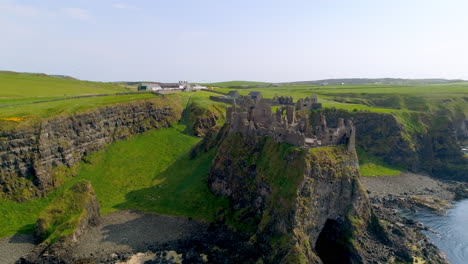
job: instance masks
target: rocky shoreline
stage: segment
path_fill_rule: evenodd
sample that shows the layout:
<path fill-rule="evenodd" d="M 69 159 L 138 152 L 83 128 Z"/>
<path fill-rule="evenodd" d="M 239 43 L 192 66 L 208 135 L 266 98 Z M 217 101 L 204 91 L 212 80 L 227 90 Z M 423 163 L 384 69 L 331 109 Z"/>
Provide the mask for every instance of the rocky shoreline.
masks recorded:
<path fill-rule="evenodd" d="M 249 248 L 244 238 L 220 226 L 187 218 L 144 213 L 136 211 L 116 211 L 102 217 L 100 225 L 89 228 L 71 254 L 76 263 L 126 263 L 130 264 L 139 263 L 235 263 L 235 259 L 245 259 L 246 255 L 255 255 L 254 249 Z M 442 263 L 446 262 L 445 258 L 421 231 L 428 231 L 427 227 L 412 220 L 402 217 L 399 212 L 403 209 L 407 209 L 415 211 L 428 208 L 443 214 L 453 200 L 468 197 L 468 184 L 464 183 L 440 181 L 429 176 L 407 173 L 396 176 L 370 177 L 361 177 L 361 182 L 368 195 L 373 210 L 383 226 L 393 238 L 408 241 L 416 248 L 425 259 L 433 259 L 432 263 Z M 9 251 L 0 252 L 1 259 L 7 263 L 12 263 L 23 254 L 27 253 L 34 246 L 31 236 L 23 236 L 20 244 L 14 237 L 0 239 L 1 248 Z M 374 246 L 377 251 L 379 246 L 369 243 L 370 251 Z M 396 250 L 395 254 L 404 254 L 404 250 Z"/>
<path fill-rule="evenodd" d="M 368 194 L 373 210 L 380 219 L 390 227 L 397 227 L 404 231 L 398 235 L 410 237 L 417 242 L 417 247 L 420 248 L 421 252 L 427 259 L 431 259 L 431 254 L 438 254 L 439 251 L 422 231 L 431 231 L 429 228 L 418 222 L 401 216 L 402 210 L 408 210 L 415 212 L 428 209 L 439 215 L 445 215 L 447 211 L 451 206 L 454 201 L 468 198 L 468 184 L 464 182 L 442 181 L 429 176 L 410 173 L 403 173 L 398 176 L 366 177 L 361 177 L 361 181 Z M 439 263 L 438 261 L 428 262 L 429 263 Z M 447 261 L 445 256 L 439 256 Z"/>
<path fill-rule="evenodd" d="M 446 210 L 450 208 L 453 201 L 468 198 L 468 183 L 464 182 L 448 181 L 441 180 L 425 175 L 410 173 L 403 173 L 397 176 L 365 177 L 361 177 L 362 184 L 373 204 L 380 204 L 397 209 L 402 209 L 419 210 L 423 208 L 430 209 L 439 214 L 445 214 Z"/>

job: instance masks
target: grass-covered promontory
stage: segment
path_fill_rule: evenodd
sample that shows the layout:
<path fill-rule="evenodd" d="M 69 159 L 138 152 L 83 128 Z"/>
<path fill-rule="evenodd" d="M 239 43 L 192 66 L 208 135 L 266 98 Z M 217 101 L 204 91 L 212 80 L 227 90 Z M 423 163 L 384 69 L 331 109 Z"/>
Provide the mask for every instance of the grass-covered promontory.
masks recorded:
<path fill-rule="evenodd" d="M 184 121 L 187 125 L 187 132 L 190 134 L 203 137 L 209 134 L 210 131 L 214 130 L 218 130 L 223 125 L 225 121 L 226 105 L 222 103 L 216 103 L 212 101 L 207 98 L 199 97 L 197 93 L 193 96 L 188 98 L 188 102 L 183 117 Z"/>
<path fill-rule="evenodd" d="M 94 212 L 89 212 L 90 203 L 95 203 L 95 196 L 91 183 L 85 180 L 80 180 L 71 187 L 65 190 L 48 205 L 40 214 L 35 229 L 36 236 L 46 243 L 53 243 L 59 239 L 74 233 L 79 226 L 81 220 L 90 217 L 88 214 L 94 213 L 98 214 L 99 212 L 97 205 L 93 205 L 96 207 Z"/>

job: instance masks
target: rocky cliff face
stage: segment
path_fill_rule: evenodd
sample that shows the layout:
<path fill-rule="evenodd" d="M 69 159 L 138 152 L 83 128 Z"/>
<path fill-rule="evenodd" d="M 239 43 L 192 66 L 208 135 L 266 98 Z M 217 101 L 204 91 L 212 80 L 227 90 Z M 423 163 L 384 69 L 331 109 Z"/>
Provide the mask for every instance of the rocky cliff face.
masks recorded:
<path fill-rule="evenodd" d="M 219 195 L 228 197 L 233 207 L 233 212 L 224 213 L 225 221 L 235 226 L 250 236 L 250 242 L 259 248 L 259 258 L 266 263 L 412 263 L 413 257 L 420 256 L 427 259 L 414 246 L 417 242 L 414 236 L 394 235 L 402 230 L 397 227 L 384 225 L 375 215 L 359 182 L 358 161 L 355 152 L 343 146 L 328 147 L 305 150 L 283 143 L 276 143 L 270 138 L 244 138 L 238 134 L 221 138 L 209 177 L 209 184 L 213 192 Z M 430 255 L 440 263 L 445 263 L 434 248 Z"/>
<path fill-rule="evenodd" d="M 107 144 L 120 139 L 124 139 L 134 134 L 140 133 L 150 129 L 168 127 L 171 123 L 179 120 L 182 112 L 180 98 L 171 96 L 133 103 L 114 105 L 100 108 L 90 112 L 47 120 L 32 127 L 9 131 L 0 131 L 0 182 L 3 192 L 14 197 L 16 193 L 21 197 L 31 196 L 25 194 L 25 190 L 33 195 L 37 194 L 52 187 L 58 179 L 54 179 L 53 168 L 71 168 L 76 163 L 80 161 L 83 156 L 103 148 Z"/>
<path fill-rule="evenodd" d="M 187 132 L 194 135 L 198 137 L 204 137 L 210 134 L 219 130 L 224 123 L 225 117 L 225 105 L 217 103 L 211 103 L 207 104 L 206 102 L 196 100 L 189 103 L 187 107 L 184 111 L 184 118 L 187 124 Z"/>
<path fill-rule="evenodd" d="M 453 121 L 449 118 L 442 116 L 430 116 L 422 114 L 413 114 L 412 119 L 412 125 L 419 125 L 421 132 L 409 131 L 394 115 L 390 114 L 363 112 L 349 112 L 342 110 L 334 110 L 329 109 L 321 111 L 327 116 L 329 122 L 332 126 L 341 117 L 352 119 L 357 131 L 356 136 L 357 146 L 362 148 L 367 152 L 380 157 L 388 164 L 394 165 L 418 172 L 424 172 L 440 178 L 468 181 L 468 160 L 462 155 L 460 143 L 460 124 Z M 314 118 L 319 119 L 319 113 L 315 113 Z"/>

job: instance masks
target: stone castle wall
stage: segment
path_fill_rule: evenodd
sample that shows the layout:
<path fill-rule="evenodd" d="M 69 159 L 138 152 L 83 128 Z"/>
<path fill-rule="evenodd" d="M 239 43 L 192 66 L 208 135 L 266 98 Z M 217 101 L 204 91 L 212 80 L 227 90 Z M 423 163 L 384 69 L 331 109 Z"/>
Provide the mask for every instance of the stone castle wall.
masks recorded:
<path fill-rule="evenodd" d="M 310 148 L 342 144 L 348 145 L 350 149 L 354 149 L 355 135 L 355 129 L 352 121 L 340 119 L 337 128 L 329 128 L 326 123 L 326 118 L 322 116 L 320 123 L 312 129 L 309 120 L 308 116 L 296 120 L 295 110 L 296 106 L 288 105 L 278 108 L 275 114 L 272 112 L 271 105 L 264 99 L 255 100 L 245 97 L 241 105 L 235 105 L 227 109 L 227 117 L 226 122 L 230 127 L 229 133 L 240 133 L 249 136 L 269 136 L 274 138 L 278 142 L 283 142 L 306 148 Z M 300 101 L 303 107 L 304 101 L 310 102 L 310 106 L 318 103 L 313 98 Z"/>

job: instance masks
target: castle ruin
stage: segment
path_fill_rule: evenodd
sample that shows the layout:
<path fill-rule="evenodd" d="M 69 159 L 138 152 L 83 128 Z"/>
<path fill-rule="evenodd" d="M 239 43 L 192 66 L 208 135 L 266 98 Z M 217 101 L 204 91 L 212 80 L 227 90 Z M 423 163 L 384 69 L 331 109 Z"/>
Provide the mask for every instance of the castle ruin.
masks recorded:
<path fill-rule="evenodd" d="M 301 112 L 301 117 L 296 117 L 296 109 L 302 110 L 306 109 L 310 110 L 317 102 L 317 98 L 314 94 L 311 98 L 299 99 L 296 105 L 290 104 L 278 107 L 274 113 L 271 106 L 265 98 L 264 100 L 260 92 L 256 92 L 250 96 L 245 96 L 239 105 L 234 102 L 233 106 L 227 108 L 226 119 L 226 123 L 230 125 L 229 134 L 238 133 L 249 136 L 268 136 L 273 138 L 277 142 L 283 142 L 305 148 L 311 148 L 343 144 L 347 145 L 349 149 L 354 149 L 355 143 L 355 128 L 351 120 L 344 121 L 341 117 L 336 128 L 331 128 L 327 126 L 326 117 L 322 115 L 320 123 L 312 127 L 308 113 Z"/>

